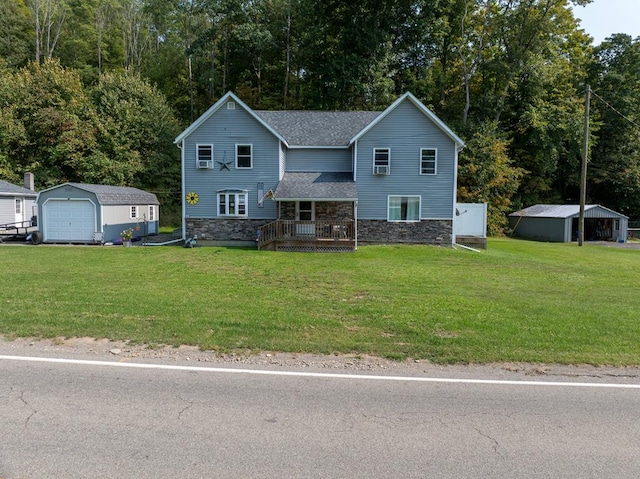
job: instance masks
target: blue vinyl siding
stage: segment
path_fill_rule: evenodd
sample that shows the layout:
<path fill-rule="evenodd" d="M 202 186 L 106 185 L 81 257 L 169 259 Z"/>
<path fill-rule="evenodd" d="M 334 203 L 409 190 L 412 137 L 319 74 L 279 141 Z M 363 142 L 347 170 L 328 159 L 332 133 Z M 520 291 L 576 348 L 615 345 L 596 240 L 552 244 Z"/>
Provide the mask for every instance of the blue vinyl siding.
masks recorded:
<path fill-rule="evenodd" d="M 281 161 L 279 140 L 238 104 L 235 110 L 228 110 L 224 104 L 214 114 L 184 139 L 183 148 L 186 192 L 196 192 L 200 198 L 196 205 L 185 204 L 185 213 L 188 218 L 217 218 L 217 192 L 221 190 L 248 190 L 247 218 L 272 219 L 276 217 L 276 206 L 274 202 L 264 202 L 264 208 L 258 208 L 257 183 L 264 183 L 264 191 L 275 190 L 279 179 L 279 172 Z M 197 169 L 196 164 L 196 144 L 213 144 L 213 169 Z M 236 144 L 252 144 L 252 169 L 235 169 L 235 150 Z M 222 167 L 225 162 L 228 166 L 228 170 Z"/>
<path fill-rule="evenodd" d="M 387 220 L 387 195 L 422 196 L 421 219 L 451 219 L 453 214 L 456 147 L 453 140 L 446 134 L 409 101 L 402 102 L 359 140 L 357 146 L 357 181 L 359 201 L 358 214 L 359 219 Z M 437 175 L 420 175 L 420 152 L 421 148 L 437 148 Z M 390 175 L 373 175 L 373 152 L 375 148 L 390 148 Z"/>
<path fill-rule="evenodd" d="M 287 150 L 287 171 L 292 172 L 352 172 L 352 151 L 349 149 L 306 149 L 291 149 Z"/>

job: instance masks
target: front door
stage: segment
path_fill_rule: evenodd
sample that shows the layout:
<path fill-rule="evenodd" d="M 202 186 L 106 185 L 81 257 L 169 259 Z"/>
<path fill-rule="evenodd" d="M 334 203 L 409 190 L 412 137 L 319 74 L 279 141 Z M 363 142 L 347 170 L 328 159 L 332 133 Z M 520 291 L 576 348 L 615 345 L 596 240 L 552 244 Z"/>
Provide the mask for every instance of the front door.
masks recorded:
<path fill-rule="evenodd" d="M 296 204 L 296 221 L 307 222 L 310 223 L 298 223 L 296 226 L 296 235 L 303 235 L 307 236 L 315 234 L 315 225 L 312 223 L 315 219 L 315 206 L 313 201 L 298 201 Z"/>
<path fill-rule="evenodd" d="M 19 224 L 20 228 L 22 226 L 21 222 L 25 221 L 24 214 L 24 207 L 25 207 L 23 198 L 17 197 L 15 199 L 15 222 Z"/>

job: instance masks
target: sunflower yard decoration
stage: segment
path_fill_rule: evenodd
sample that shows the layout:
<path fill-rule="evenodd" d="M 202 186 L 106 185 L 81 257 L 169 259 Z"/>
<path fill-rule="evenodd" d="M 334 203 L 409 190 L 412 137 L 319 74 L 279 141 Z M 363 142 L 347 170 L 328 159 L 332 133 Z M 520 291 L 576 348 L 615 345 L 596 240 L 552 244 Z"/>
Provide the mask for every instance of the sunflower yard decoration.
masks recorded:
<path fill-rule="evenodd" d="M 197 193 L 195 192 L 188 192 L 186 196 L 186 200 L 188 204 L 193 205 L 197 204 L 199 200 L 199 197 Z"/>

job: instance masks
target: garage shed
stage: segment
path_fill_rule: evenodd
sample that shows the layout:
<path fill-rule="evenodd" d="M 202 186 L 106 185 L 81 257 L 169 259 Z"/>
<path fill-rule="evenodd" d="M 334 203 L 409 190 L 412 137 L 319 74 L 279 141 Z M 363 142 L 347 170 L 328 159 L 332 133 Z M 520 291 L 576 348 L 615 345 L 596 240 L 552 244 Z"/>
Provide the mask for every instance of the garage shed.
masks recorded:
<path fill-rule="evenodd" d="M 509 224 L 515 236 L 533 240 L 553 242 L 566 242 L 577 241 L 579 228 L 580 205 L 550 205 L 538 204 L 513 213 L 509 217 Z M 585 205 L 584 237 L 586 241 L 626 241 L 628 230 L 628 217 L 600 205 Z"/>
<path fill-rule="evenodd" d="M 159 223 L 159 204 L 156 195 L 136 188 L 115 186 L 74 183 L 66 183 L 39 192 L 36 201 L 38 212 L 38 221 L 42 242 L 89 243 L 112 242 L 120 240 L 121 233 L 124 229 L 134 228 L 134 236 L 144 236 L 158 233 Z"/>

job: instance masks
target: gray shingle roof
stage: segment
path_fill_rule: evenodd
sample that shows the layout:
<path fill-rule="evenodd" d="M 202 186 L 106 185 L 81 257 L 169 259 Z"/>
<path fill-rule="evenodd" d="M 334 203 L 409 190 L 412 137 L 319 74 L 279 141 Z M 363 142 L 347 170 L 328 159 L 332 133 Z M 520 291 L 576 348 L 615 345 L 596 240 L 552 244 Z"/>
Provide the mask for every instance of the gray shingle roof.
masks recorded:
<path fill-rule="evenodd" d="M 12 184 L 3 180 L 0 180 L 0 196 L 29 196 L 34 197 L 38 194 L 36 192 L 23 187 Z"/>
<path fill-rule="evenodd" d="M 351 201 L 357 199 L 357 189 L 350 173 L 318 172 L 311 173 L 285 173 L 283 179 L 279 182 L 275 194 L 275 200 L 344 200 Z"/>
<path fill-rule="evenodd" d="M 383 112 L 375 111 L 290 111 L 255 111 L 264 121 L 285 138 L 290 146 L 348 146 L 351 139 L 379 116 Z"/>
<path fill-rule="evenodd" d="M 102 205 L 138 205 L 147 204 L 160 205 L 155 194 L 144 191 L 137 188 L 129 187 L 102 185 L 87 184 L 77 183 L 68 183 L 69 185 L 94 193 Z"/>

